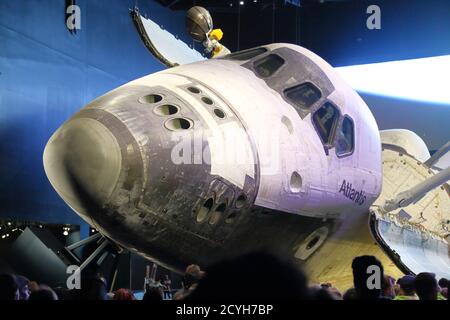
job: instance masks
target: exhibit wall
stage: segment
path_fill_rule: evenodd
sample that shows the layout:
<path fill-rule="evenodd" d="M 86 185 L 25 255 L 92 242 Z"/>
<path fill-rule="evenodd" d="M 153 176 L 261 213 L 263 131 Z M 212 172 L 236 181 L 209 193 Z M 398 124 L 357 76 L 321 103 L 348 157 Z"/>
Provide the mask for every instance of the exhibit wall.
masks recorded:
<path fill-rule="evenodd" d="M 165 68 L 149 54 L 135 29 L 128 11 L 137 3 L 141 12 L 181 38 L 185 37 L 183 12 L 174 12 L 153 1 L 115 0 L 111 1 L 97 0 L 66 1 L 62 0 L 0 0 L 0 7 L 0 218 L 85 225 L 81 220 L 63 201 L 52 188 L 43 169 L 42 156 L 45 145 L 55 130 L 74 113 L 95 98 L 127 82 Z M 66 14 L 66 7 L 75 3 L 80 9 L 81 29 L 70 31 L 66 23 L 70 15 Z"/>

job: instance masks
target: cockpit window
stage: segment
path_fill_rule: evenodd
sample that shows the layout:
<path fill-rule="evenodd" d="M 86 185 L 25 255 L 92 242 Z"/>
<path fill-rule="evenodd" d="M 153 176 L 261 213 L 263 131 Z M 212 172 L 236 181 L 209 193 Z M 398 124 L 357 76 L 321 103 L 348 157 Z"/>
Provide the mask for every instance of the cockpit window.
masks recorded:
<path fill-rule="evenodd" d="M 254 67 L 255 71 L 260 77 L 265 78 L 269 77 L 275 73 L 284 63 L 284 59 L 283 59 L 279 56 L 274 54 L 270 54 L 254 62 Z"/>
<path fill-rule="evenodd" d="M 319 89 L 315 87 L 312 83 L 306 82 L 299 85 L 289 88 L 284 91 L 286 98 L 292 102 L 297 106 L 303 109 L 308 109 L 316 102 L 321 98 L 321 93 Z"/>
<path fill-rule="evenodd" d="M 342 157 L 350 154 L 353 152 L 354 144 L 354 125 L 352 120 L 347 116 L 345 116 L 342 125 L 339 131 L 338 130 L 338 135 L 336 143 L 336 154 Z"/>
<path fill-rule="evenodd" d="M 331 145 L 333 140 L 335 131 L 339 118 L 339 112 L 337 108 L 327 101 L 325 104 L 314 113 L 313 118 L 314 124 L 321 138 L 322 142 L 326 145 Z"/>
<path fill-rule="evenodd" d="M 267 49 L 263 47 L 259 47 L 261 48 L 257 48 L 246 50 L 241 51 L 230 54 L 224 57 L 224 58 L 242 61 L 251 59 L 263 53 L 267 52 Z"/>

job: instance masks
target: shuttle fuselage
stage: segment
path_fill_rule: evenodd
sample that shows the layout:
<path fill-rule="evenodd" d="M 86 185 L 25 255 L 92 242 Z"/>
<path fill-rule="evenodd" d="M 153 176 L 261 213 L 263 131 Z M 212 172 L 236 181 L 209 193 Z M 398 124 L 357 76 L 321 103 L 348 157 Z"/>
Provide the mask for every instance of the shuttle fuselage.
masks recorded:
<path fill-rule="evenodd" d="M 176 67 L 135 80 L 100 97 L 88 104 L 57 130 L 48 143 L 44 153 L 44 164 L 47 175 L 54 188 L 69 206 L 103 234 L 123 246 L 171 268 L 181 270 L 185 265 L 193 262 L 206 265 L 224 256 L 261 248 L 267 248 L 290 255 L 307 264 L 313 253 L 336 233 L 344 242 L 349 233 L 354 234 L 354 228 L 367 230 L 366 246 L 356 248 L 357 253 L 370 252 L 373 244 L 367 229 L 367 210 L 380 194 L 382 181 L 380 136 L 376 123 L 369 109 L 357 93 L 348 86 L 324 60 L 306 49 L 291 44 L 273 44 L 232 54 L 225 57 Z M 331 260 L 322 262 L 321 269 L 334 265 Z"/>

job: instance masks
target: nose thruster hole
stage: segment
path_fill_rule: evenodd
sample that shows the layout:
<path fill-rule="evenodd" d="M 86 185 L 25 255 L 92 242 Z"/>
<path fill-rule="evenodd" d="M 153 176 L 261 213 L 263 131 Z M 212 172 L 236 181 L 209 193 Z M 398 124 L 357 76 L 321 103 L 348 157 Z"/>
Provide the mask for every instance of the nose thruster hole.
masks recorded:
<path fill-rule="evenodd" d="M 237 207 L 235 208 L 242 208 L 245 204 L 247 199 L 245 195 L 246 194 L 240 194 L 236 200 L 235 206 Z"/>
<path fill-rule="evenodd" d="M 226 115 L 225 114 L 221 109 L 217 108 L 215 110 L 214 108 L 214 113 L 217 117 L 222 119 L 225 118 Z"/>
<path fill-rule="evenodd" d="M 192 121 L 185 118 L 174 118 L 167 121 L 166 120 L 165 127 L 168 129 L 172 131 L 186 130 L 191 128 L 193 125 Z"/>
<path fill-rule="evenodd" d="M 210 98 L 206 97 L 202 97 L 202 99 L 201 99 L 204 103 L 208 105 L 212 105 L 213 103 L 213 102 Z"/>
<path fill-rule="evenodd" d="M 163 99 L 162 96 L 155 94 L 151 94 L 149 95 L 143 96 L 139 98 L 139 102 L 143 104 L 152 104 L 160 102 Z"/>
<path fill-rule="evenodd" d="M 209 222 L 210 225 L 213 225 L 219 222 L 219 221 L 226 209 L 226 205 L 225 203 L 221 203 L 214 211 L 212 214 L 210 219 Z"/>
<path fill-rule="evenodd" d="M 201 92 L 201 90 L 195 87 L 188 87 L 188 90 L 193 93 L 196 94 L 202 93 Z"/>
<path fill-rule="evenodd" d="M 196 219 L 198 223 L 200 223 L 204 222 L 207 218 L 214 204 L 214 202 L 213 198 L 208 198 L 200 208 L 197 213 L 197 215 Z"/>
<path fill-rule="evenodd" d="M 171 105 L 162 105 L 154 108 L 154 111 L 157 115 L 162 116 L 167 116 L 176 114 L 178 111 L 179 110 L 178 107 Z"/>

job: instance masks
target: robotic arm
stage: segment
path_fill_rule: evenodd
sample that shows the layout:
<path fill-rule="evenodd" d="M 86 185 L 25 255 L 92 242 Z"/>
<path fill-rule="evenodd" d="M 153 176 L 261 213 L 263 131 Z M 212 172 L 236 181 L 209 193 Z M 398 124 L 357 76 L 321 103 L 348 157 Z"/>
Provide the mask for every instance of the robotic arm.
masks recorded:
<path fill-rule="evenodd" d="M 420 200 L 422 198 L 430 191 L 442 185 L 447 182 L 450 178 L 450 167 L 441 171 L 430 178 L 417 185 L 410 189 L 402 192 L 397 195 L 393 198 L 386 201 L 383 207 L 384 212 L 389 212 L 399 208 L 405 207 Z"/>

